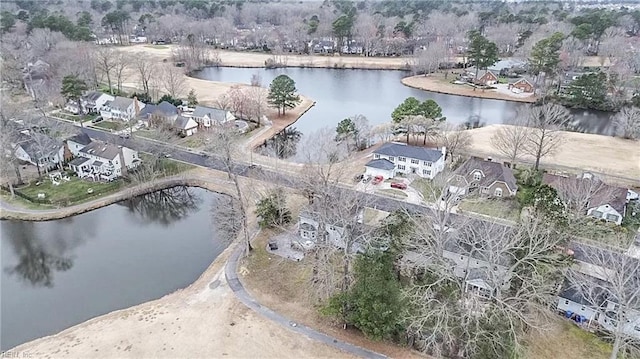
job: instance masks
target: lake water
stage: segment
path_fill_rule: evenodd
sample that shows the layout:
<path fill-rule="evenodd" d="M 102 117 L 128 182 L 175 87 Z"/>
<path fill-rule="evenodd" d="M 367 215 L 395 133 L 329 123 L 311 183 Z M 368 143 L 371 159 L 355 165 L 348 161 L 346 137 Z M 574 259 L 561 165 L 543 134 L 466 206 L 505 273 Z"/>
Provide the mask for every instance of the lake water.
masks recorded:
<path fill-rule="evenodd" d="M 161 297 L 194 282 L 223 250 L 227 244 L 218 239 L 218 232 L 212 220 L 211 209 L 222 196 L 197 188 L 177 187 L 136 198 L 70 218 L 44 222 L 4 221 L 0 224 L 1 236 L 1 350 L 6 350 L 33 339 L 53 334 L 94 317 Z"/>
<path fill-rule="evenodd" d="M 375 125 L 391 121 L 390 115 L 394 108 L 408 97 L 412 96 L 422 100 L 433 99 L 441 106 L 448 122 L 460 124 L 474 118 L 479 119 L 479 123 L 484 125 L 506 123 L 514 118 L 517 108 L 527 104 L 499 100 L 483 99 L 434 93 L 405 87 L 399 80 L 410 74 L 403 71 L 381 70 L 364 70 L 309 68 L 284 68 L 278 69 L 213 67 L 204 69 L 193 74 L 195 78 L 217 81 L 249 84 L 253 73 L 261 76 L 263 86 L 268 86 L 275 77 L 281 74 L 286 74 L 294 80 L 300 93 L 316 101 L 316 105 L 293 125 L 304 134 L 309 134 L 323 127 L 335 128 L 338 122 L 347 117 L 359 114 L 365 115 L 371 124 Z M 574 116 L 573 128 L 582 132 L 604 134 L 611 134 L 610 114 L 602 112 L 578 110 L 573 112 Z"/>

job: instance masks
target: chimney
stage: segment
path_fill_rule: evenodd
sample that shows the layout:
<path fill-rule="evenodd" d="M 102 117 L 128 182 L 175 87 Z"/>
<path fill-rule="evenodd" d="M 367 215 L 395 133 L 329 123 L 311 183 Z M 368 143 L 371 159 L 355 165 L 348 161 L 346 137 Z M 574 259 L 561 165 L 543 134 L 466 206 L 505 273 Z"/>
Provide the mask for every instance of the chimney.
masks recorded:
<path fill-rule="evenodd" d="M 137 118 L 139 115 L 140 111 L 140 107 L 138 101 L 137 96 L 134 96 L 133 101 L 134 101 L 135 117 Z"/>
<path fill-rule="evenodd" d="M 487 157 L 486 161 L 488 162 L 492 162 L 492 157 Z"/>
<path fill-rule="evenodd" d="M 444 145 L 441 150 L 442 153 L 446 161 L 447 154 L 446 149 L 446 148 Z"/>

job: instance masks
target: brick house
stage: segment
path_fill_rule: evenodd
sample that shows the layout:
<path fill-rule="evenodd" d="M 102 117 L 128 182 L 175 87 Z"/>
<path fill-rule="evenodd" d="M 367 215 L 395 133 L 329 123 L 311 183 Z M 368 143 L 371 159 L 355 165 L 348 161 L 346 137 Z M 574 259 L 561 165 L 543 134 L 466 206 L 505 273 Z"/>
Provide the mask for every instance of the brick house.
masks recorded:
<path fill-rule="evenodd" d="M 490 71 L 480 71 L 478 74 L 478 79 L 477 77 L 476 83 L 487 86 L 497 84 L 499 79 L 497 75 Z"/>
<path fill-rule="evenodd" d="M 508 85 L 508 89 L 515 93 L 534 93 L 534 87 L 527 79 L 523 78 L 522 78 Z"/>

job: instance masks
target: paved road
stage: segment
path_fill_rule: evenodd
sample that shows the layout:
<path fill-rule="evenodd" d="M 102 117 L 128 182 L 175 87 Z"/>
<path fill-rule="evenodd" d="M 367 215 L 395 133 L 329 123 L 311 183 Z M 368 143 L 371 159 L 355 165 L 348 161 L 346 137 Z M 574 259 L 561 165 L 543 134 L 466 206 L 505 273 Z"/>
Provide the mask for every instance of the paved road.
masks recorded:
<path fill-rule="evenodd" d="M 243 252 L 243 247 L 239 245 L 234 251 L 227 262 L 225 268 L 225 277 L 230 287 L 236 296 L 243 304 L 271 320 L 299 334 L 301 334 L 354 355 L 366 358 L 371 358 L 382 359 L 387 357 L 379 353 L 374 352 L 351 344 L 326 335 L 311 328 L 294 322 L 287 318 L 258 303 L 245 289 L 238 277 L 237 272 L 238 262 Z"/>

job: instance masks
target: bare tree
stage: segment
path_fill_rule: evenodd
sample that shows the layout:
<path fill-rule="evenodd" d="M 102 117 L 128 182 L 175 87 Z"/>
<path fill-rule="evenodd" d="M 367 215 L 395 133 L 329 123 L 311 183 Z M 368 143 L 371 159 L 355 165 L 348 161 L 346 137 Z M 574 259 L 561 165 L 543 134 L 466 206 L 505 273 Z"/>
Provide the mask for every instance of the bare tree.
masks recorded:
<path fill-rule="evenodd" d="M 467 152 L 473 143 L 472 137 L 468 130 L 465 129 L 464 125 L 460 125 L 456 126 L 448 123 L 438 135 L 438 143 L 442 146 L 446 147 L 446 154 L 454 161 L 455 159 L 455 155 L 463 152 Z"/>
<path fill-rule="evenodd" d="M 183 72 L 178 68 L 174 66 L 167 66 L 164 68 L 163 75 L 161 81 L 162 88 L 173 98 L 177 98 L 181 97 L 185 89 L 186 83 L 185 76 Z"/>
<path fill-rule="evenodd" d="M 238 85 L 235 85 L 230 88 L 226 94 L 230 102 L 232 112 L 239 118 L 244 119 L 246 115 L 249 110 L 250 104 L 250 99 L 244 88 Z"/>
<path fill-rule="evenodd" d="M 432 72 L 436 72 L 439 70 L 440 64 L 446 61 L 448 57 L 448 49 L 445 43 L 439 42 L 433 42 L 424 46 L 420 50 L 416 51 L 415 68 L 416 72 L 425 74 L 425 76 Z"/>
<path fill-rule="evenodd" d="M 122 93 L 122 85 L 123 77 L 124 73 L 127 68 L 129 63 L 124 54 L 120 53 L 114 57 L 115 64 L 114 69 L 114 73 L 116 77 L 117 89 L 118 93 Z"/>
<path fill-rule="evenodd" d="M 525 145 L 528 141 L 529 129 L 523 125 L 516 123 L 517 124 L 501 125 L 491 137 L 491 145 L 496 150 L 512 164 L 520 160 L 525 151 Z"/>
<path fill-rule="evenodd" d="M 617 135 L 629 139 L 640 139 L 640 109 L 636 107 L 623 107 L 614 117 L 613 122 L 615 126 Z"/>
<path fill-rule="evenodd" d="M 591 304 L 590 306 L 602 314 L 596 319 L 607 331 L 609 336 L 613 342 L 613 347 L 609 358 L 614 359 L 620 357 L 638 357 L 640 353 L 640 341 L 637 337 L 637 327 L 640 323 L 640 272 L 640 260 L 618 252 L 590 247 L 584 247 L 576 266 L 569 270 L 567 275 L 570 285 L 574 288 Z"/>
<path fill-rule="evenodd" d="M 96 66 L 103 76 L 106 76 L 109 89 L 111 94 L 113 94 L 112 77 L 116 68 L 117 64 L 115 53 L 114 53 L 113 49 L 103 46 L 98 48 L 95 55 L 96 57 Z"/>
<path fill-rule="evenodd" d="M 257 86 L 253 86 L 244 89 L 248 101 L 246 112 L 245 110 L 247 119 L 251 120 L 256 122 L 259 127 L 262 123 L 262 120 L 265 115 L 267 111 L 268 106 L 267 99 L 267 90 L 261 87 Z"/>
<path fill-rule="evenodd" d="M 559 199 L 562 201 L 569 216 L 570 224 L 582 224 L 588 209 L 606 203 L 610 203 L 618 195 L 619 191 L 617 187 L 611 186 L 592 176 L 586 176 L 579 177 L 568 177 L 554 176 L 550 185 L 555 188 Z"/>
<path fill-rule="evenodd" d="M 555 153 L 561 144 L 562 129 L 564 129 L 571 118 L 571 115 L 567 109 L 559 105 L 553 104 L 547 104 L 540 106 L 529 106 L 525 116 L 525 121 L 528 127 L 527 140 L 524 147 L 525 152 L 535 158 L 535 170 L 539 169 L 540 160 L 544 157 Z"/>
<path fill-rule="evenodd" d="M 515 229 L 492 222 L 450 217 L 447 211 L 434 210 L 423 216 L 411 218 L 412 230 L 405 244 L 402 267 L 408 271 L 412 282 L 405 291 L 409 306 L 405 318 L 408 325 L 409 341 L 414 342 L 419 349 L 439 356 L 472 357 L 479 352 L 492 353 L 492 357 L 505 357 L 521 348 L 526 331 L 544 328 L 550 313 L 546 308 L 554 300 L 559 277 L 566 262 L 565 256 L 556 249 L 564 240 L 545 223 L 534 218 L 526 218 Z"/>
<path fill-rule="evenodd" d="M 388 123 L 384 123 L 376 126 L 372 128 L 371 132 L 372 136 L 374 136 L 381 142 L 387 142 L 393 139 L 394 135 L 394 131 L 396 124 L 390 122 Z"/>
<path fill-rule="evenodd" d="M 240 152 L 238 147 L 239 141 L 239 134 L 234 127 L 228 128 L 221 126 L 217 126 L 214 130 L 209 132 L 209 136 L 205 150 L 216 154 L 217 160 L 221 161 L 229 178 L 233 183 L 235 190 L 235 202 L 238 206 L 234 210 L 239 215 L 242 226 L 242 232 L 245 249 L 245 253 L 247 256 L 252 249 L 247 219 L 247 213 L 248 206 L 247 199 L 243 191 L 238 174 L 237 162 L 240 156 Z"/>
<path fill-rule="evenodd" d="M 139 53 L 134 55 L 135 59 L 134 65 L 137 71 L 144 93 L 149 94 L 150 92 L 150 81 L 156 70 L 155 62 L 142 54 L 143 53 Z"/>

